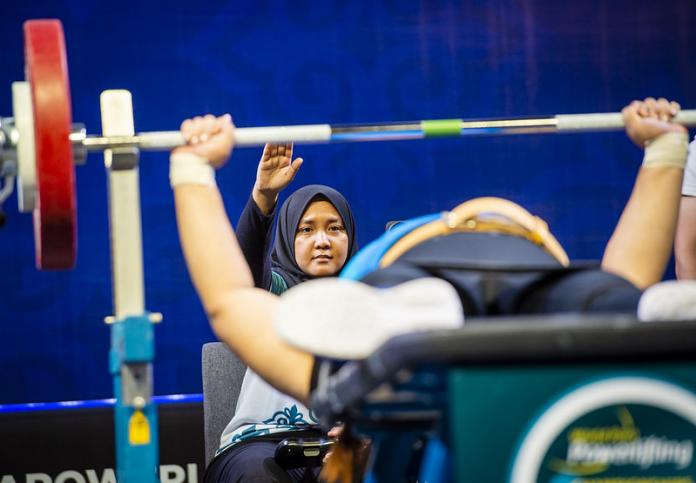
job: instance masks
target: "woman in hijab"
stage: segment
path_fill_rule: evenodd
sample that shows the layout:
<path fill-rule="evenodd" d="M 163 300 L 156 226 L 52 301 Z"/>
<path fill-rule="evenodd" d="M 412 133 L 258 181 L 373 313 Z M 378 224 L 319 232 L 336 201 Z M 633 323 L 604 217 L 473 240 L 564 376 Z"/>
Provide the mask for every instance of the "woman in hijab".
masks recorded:
<path fill-rule="evenodd" d="M 284 202 L 279 211 L 275 240 L 271 254 L 272 229 L 279 194 L 294 178 L 302 163 L 301 157 L 292 161 L 292 144 L 267 144 L 258 166 L 256 182 L 237 226 L 239 244 L 251 270 L 256 286 L 278 294 L 302 282 L 319 277 L 335 276 L 357 250 L 354 219 L 349 204 L 338 191 L 323 185 L 310 185 L 297 190 Z M 292 398 L 275 390 L 252 371 L 247 369 L 234 416 L 223 432 L 217 455 L 207 470 L 205 480 L 211 482 L 276 481 L 316 481 L 319 468 L 299 468 L 287 470 L 281 468 L 273 458 L 277 442 L 289 436 L 324 436 L 316 426 L 317 422 L 305 406 Z"/>
<path fill-rule="evenodd" d="M 354 220 L 349 204 L 338 191 L 323 185 L 311 185 L 303 187 L 291 195 L 283 204 L 279 213 L 274 247 L 270 258 L 271 232 L 279 193 L 293 180 L 302 163 L 302 157 L 292 161 L 293 144 L 267 144 L 258 166 L 256 182 L 238 223 L 237 232 L 240 246 L 251 269 L 256 286 L 278 294 L 299 283 L 317 277 L 335 275 L 357 250 Z"/>

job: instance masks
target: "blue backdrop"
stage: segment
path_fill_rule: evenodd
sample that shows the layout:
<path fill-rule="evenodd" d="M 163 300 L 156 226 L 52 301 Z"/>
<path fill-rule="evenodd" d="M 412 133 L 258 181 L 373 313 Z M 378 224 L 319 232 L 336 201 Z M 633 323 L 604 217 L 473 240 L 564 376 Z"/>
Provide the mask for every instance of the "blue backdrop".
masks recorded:
<path fill-rule="evenodd" d="M 404 120 L 427 118 L 514 116 L 618 110 L 632 99 L 659 94 L 696 108 L 696 71 L 690 61 L 696 46 L 696 4 L 691 0 L 590 0 L 579 2 L 548 0 L 378 1 L 305 1 L 259 0 L 252 2 L 167 0 L 106 2 L 45 0 L 4 4 L 0 18 L 0 115 L 11 115 L 10 81 L 23 79 L 22 22 L 28 18 L 55 17 L 64 21 L 70 70 L 74 120 L 85 122 L 90 132 L 99 133 L 99 93 L 106 88 L 126 88 L 134 94 L 136 130 L 175 129 L 183 118 L 196 114 L 231 112 L 239 126 L 326 122 L 339 123 Z M 296 150 L 306 161 L 293 187 L 320 181 L 344 192 L 355 209 L 361 245 L 380 235 L 386 221 L 446 209 L 474 195 L 495 195 L 511 198 L 545 218 L 573 258 L 599 258 L 630 190 L 642 154 L 621 133 L 586 135 L 555 135 L 302 147 Z M 101 319 L 112 313 L 105 176 L 101 156 L 91 155 L 87 165 L 78 169 L 79 253 L 76 270 L 65 273 L 38 273 L 34 268 L 31 217 L 17 214 L 15 197 L 4 206 L 10 218 L 0 234 L 0 403 L 106 397 L 112 393 L 107 367 L 109 331 Z M 200 391 L 200 346 L 213 338 L 187 276 L 178 243 L 165 153 L 144 153 L 141 159 L 142 207 L 148 309 L 164 313 L 164 323 L 156 328 L 155 391 L 159 394 Z M 231 216 L 235 221 L 253 184 L 259 149 L 235 151 L 232 163 L 217 176 Z"/>

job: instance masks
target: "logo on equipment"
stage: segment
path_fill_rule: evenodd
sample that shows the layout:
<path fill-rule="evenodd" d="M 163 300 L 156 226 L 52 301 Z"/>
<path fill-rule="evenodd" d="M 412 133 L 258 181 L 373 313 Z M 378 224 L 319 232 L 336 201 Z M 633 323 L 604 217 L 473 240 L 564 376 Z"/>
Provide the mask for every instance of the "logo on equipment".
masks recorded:
<path fill-rule="evenodd" d="M 589 383 L 573 390 L 546 409 L 531 427 L 521 443 L 511 469 L 510 483 L 531 483 L 535 482 L 558 483 L 624 483 L 646 481 L 666 483 L 693 483 L 696 470 L 693 451 L 696 438 L 696 396 L 685 388 L 660 380 L 643 377 L 613 377 Z"/>

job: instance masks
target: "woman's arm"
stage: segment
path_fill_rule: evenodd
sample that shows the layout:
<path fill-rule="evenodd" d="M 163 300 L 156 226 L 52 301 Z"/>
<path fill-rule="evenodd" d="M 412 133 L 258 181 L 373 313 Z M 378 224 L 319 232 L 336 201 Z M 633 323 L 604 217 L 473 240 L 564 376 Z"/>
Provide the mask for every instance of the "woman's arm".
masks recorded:
<path fill-rule="evenodd" d="M 237 236 L 242 250 L 251 270 L 256 287 L 269 290 L 272 281 L 270 256 L 272 239 L 272 227 L 279 193 L 293 180 L 302 163 L 302 159 L 298 158 L 292 161 L 293 144 L 266 144 L 257 169 L 257 176 L 252 193 L 240 217 L 237 227 Z"/>
<path fill-rule="evenodd" d="M 240 216 L 236 229 L 236 233 L 240 247 L 249 266 L 256 287 L 269 290 L 272 281 L 271 270 L 271 256 L 272 232 L 275 210 L 271 210 L 270 214 L 264 214 L 250 195 L 250 197 Z"/>
<path fill-rule="evenodd" d="M 182 131 L 190 145 L 173 151 L 171 174 L 180 237 L 184 254 L 191 277 L 215 332 L 246 364 L 277 389 L 301 401 L 307 401 L 314 356 L 290 347 L 279 338 L 272 325 L 272 318 L 278 302 L 277 297 L 265 291 L 254 288 L 252 277 L 226 214 L 221 196 L 214 182 L 205 182 L 205 177 L 194 173 L 212 169 L 204 161 L 220 167 L 228 158 L 232 148 L 233 126 L 229 117 L 216 118 L 207 116 L 182 123 Z"/>

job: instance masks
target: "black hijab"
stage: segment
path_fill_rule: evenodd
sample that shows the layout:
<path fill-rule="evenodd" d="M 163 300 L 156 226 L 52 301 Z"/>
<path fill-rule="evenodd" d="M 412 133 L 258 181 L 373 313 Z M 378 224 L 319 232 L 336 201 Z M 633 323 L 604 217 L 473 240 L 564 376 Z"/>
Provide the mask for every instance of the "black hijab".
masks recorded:
<path fill-rule="evenodd" d="M 294 192 L 282 205 L 279 211 L 273 252 L 271 262 L 272 270 L 280 274 L 286 282 L 289 288 L 297 284 L 313 278 L 301 270 L 296 262 L 294 248 L 295 235 L 300 221 L 309 204 L 317 199 L 329 201 L 341 216 L 348 238 L 347 262 L 357 251 L 357 244 L 355 240 L 355 225 L 351 208 L 349 204 L 342 194 L 330 187 L 323 185 L 308 185 Z"/>

